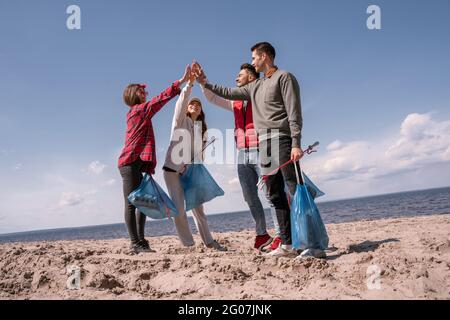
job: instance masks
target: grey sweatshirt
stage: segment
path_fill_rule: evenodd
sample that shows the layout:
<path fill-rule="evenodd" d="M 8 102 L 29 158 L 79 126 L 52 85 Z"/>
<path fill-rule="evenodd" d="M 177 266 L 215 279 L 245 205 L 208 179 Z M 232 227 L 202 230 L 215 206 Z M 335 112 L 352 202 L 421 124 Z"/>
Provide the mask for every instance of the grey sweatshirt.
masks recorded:
<path fill-rule="evenodd" d="M 273 134 L 269 135 L 265 134 L 267 129 L 278 129 L 280 135 L 289 136 L 292 138 L 292 147 L 301 147 L 301 138 L 302 120 L 300 96 L 300 87 L 294 75 L 282 70 L 278 70 L 270 77 L 265 77 L 252 82 L 244 86 L 236 88 L 228 88 L 208 83 L 205 84 L 205 88 L 226 99 L 235 100 L 251 100 L 253 108 L 253 119 L 255 127 L 258 132 L 260 141 L 274 137 Z"/>

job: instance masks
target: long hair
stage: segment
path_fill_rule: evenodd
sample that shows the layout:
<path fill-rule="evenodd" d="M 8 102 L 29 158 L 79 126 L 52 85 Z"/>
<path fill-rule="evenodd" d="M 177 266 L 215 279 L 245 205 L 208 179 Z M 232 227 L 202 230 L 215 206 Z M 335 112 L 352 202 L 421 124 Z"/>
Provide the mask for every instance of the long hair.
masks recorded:
<path fill-rule="evenodd" d="M 203 108 L 201 105 L 201 110 L 200 114 L 196 120 L 194 121 L 201 121 L 202 125 L 202 142 L 205 138 L 205 134 L 207 130 L 207 126 L 206 121 L 205 114 L 203 110 Z M 191 116 L 192 115 L 188 112 L 185 114 L 192 119 Z"/>

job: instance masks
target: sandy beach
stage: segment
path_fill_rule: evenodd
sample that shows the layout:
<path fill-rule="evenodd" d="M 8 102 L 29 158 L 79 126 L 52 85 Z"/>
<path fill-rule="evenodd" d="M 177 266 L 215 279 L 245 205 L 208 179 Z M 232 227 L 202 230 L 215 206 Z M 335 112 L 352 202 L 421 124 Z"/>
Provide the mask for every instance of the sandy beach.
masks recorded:
<path fill-rule="evenodd" d="M 196 235 L 197 246 L 183 249 L 176 237 L 147 237 L 155 253 L 128 254 L 128 240 L 124 239 L 101 241 L 90 240 L 0 244 L 0 299 L 234 299 L 446 299 L 450 299 L 450 214 L 440 215 L 335 224 L 327 225 L 330 241 L 327 259 L 306 258 L 298 261 L 291 258 L 268 258 L 256 252 L 252 247 L 254 233 L 250 230 L 240 232 L 214 233 L 219 242 L 229 248 L 229 252 L 218 252 L 205 248 Z M 81 271 L 80 290 L 67 289 L 67 269 L 71 266 L 78 266 Z"/>

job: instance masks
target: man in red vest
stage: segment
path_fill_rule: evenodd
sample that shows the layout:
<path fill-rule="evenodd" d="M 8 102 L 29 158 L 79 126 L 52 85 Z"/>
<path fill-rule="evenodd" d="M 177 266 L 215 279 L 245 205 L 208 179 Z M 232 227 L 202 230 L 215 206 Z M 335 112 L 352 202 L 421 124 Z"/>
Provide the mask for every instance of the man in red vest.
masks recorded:
<path fill-rule="evenodd" d="M 236 146 L 238 150 L 238 175 L 245 200 L 256 223 L 256 235 L 254 248 L 261 251 L 269 251 L 277 249 L 281 242 L 279 235 L 279 228 L 274 209 L 271 209 L 272 218 L 276 232 L 276 236 L 273 240 L 267 232 L 266 226 L 265 213 L 262 204 L 258 195 L 257 183 L 260 176 L 260 169 L 258 165 L 258 151 L 259 141 L 254 126 L 253 121 L 251 101 L 246 101 L 238 100 L 234 101 L 225 99 L 216 95 L 202 86 L 203 93 L 209 102 L 224 109 L 234 113 L 235 125 L 235 134 Z M 241 66 L 240 71 L 236 79 L 237 86 L 241 87 L 259 78 L 259 74 L 251 64 L 246 63 Z"/>

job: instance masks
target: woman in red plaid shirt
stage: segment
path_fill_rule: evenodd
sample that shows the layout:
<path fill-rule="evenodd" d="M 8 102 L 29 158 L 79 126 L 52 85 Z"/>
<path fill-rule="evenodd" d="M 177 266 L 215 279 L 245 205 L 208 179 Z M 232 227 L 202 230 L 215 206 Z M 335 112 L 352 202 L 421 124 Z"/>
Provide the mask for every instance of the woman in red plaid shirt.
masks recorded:
<path fill-rule="evenodd" d="M 152 123 L 152 117 L 165 105 L 174 97 L 180 93 L 180 85 L 188 80 L 191 73 L 190 66 L 187 66 L 184 74 L 181 79 L 176 81 L 159 95 L 147 102 L 147 97 L 148 93 L 145 89 L 147 85 L 139 84 L 131 84 L 126 87 L 123 94 L 124 102 L 131 108 L 127 114 L 127 125 L 125 141 L 125 145 L 119 158 L 118 165 L 123 181 L 123 190 L 125 205 L 125 221 L 131 241 L 131 250 L 136 253 L 151 251 L 149 244 L 144 235 L 146 216 L 140 212 L 128 201 L 128 195 L 139 186 L 143 177 L 142 173 L 154 174 L 156 165 L 155 140 Z"/>

